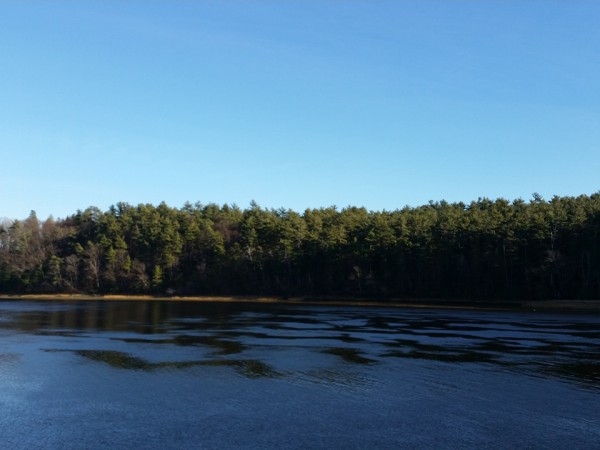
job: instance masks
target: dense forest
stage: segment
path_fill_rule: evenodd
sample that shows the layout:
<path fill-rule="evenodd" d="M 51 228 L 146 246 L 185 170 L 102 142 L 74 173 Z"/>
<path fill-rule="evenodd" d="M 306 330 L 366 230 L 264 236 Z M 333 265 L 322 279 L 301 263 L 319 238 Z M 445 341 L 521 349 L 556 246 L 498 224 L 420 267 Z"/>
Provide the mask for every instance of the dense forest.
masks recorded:
<path fill-rule="evenodd" d="M 119 203 L 105 211 L 92 207 L 64 219 L 39 221 L 34 211 L 24 220 L 4 220 L 0 227 L 0 293 L 144 293 L 180 295 L 257 295 L 325 297 L 362 297 L 386 299 L 428 298 L 493 300 L 510 299 L 600 299 L 600 192 L 589 196 L 555 197 L 548 202 L 535 193 L 531 202 L 481 199 L 470 204 L 439 202 L 392 211 L 369 211 L 358 207 L 308 209 L 301 214 L 287 209 L 263 209 L 254 202 L 246 209 L 225 205 L 186 204 L 180 209 L 159 205 Z"/>

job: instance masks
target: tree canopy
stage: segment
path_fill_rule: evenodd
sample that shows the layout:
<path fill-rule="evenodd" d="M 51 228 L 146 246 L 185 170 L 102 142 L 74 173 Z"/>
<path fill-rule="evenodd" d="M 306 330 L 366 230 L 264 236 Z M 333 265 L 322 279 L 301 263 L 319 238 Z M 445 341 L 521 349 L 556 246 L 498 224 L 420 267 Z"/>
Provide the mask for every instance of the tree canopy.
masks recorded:
<path fill-rule="evenodd" d="M 265 209 L 253 202 L 247 210 L 228 205 L 188 203 L 179 209 L 161 205 L 117 203 L 106 211 L 91 207 L 60 220 L 39 220 L 34 211 L 25 219 L 0 223 L 0 291 L 6 293 L 52 293 L 56 292 L 123 293 L 312 296 L 390 298 L 509 299 L 600 299 L 600 192 L 589 196 L 555 197 L 548 202 L 535 193 L 531 201 L 481 198 L 468 204 L 439 202 L 392 211 L 370 211 L 357 207 L 308 209 L 302 213 L 284 209 Z"/>

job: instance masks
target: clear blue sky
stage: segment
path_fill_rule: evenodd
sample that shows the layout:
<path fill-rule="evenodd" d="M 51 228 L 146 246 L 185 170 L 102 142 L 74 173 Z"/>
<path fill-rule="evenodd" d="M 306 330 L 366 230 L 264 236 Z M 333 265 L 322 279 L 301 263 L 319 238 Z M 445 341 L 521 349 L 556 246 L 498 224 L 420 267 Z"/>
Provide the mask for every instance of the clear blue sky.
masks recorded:
<path fill-rule="evenodd" d="M 600 189 L 600 1 L 367 0 L 361 1 L 21 1 L 0 1 L 0 217 L 23 218 L 35 209 L 40 217 L 64 217 L 90 205 L 105 209 L 118 202 L 183 205 L 185 201 L 247 206 L 253 198 L 263 207 L 287 207 L 301 212 L 308 207 L 357 205 L 376 210 L 416 206 L 432 200 L 469 201 L 479 197 L 530 198 L 534 191 L 545 196 L 591 194 Z"/>

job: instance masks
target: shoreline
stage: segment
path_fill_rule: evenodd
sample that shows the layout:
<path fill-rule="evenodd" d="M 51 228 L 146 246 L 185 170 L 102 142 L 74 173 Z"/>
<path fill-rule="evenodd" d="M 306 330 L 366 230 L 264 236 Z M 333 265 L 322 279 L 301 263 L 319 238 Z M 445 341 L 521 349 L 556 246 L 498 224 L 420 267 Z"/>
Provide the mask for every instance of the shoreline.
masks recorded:
<path fill-rule="evenodd" d="M 413 299 L 407 300 L 395 299 L 387 301 L 375 299 L 336 298 L 315 298 L 297 297 L 283 298 L 264 296 L 163 296 L 141 295 L 100 295 L 78 294 L 24 294 L 18 295 L 0 294 L 0 300 L 75 301 L 169 301 L 229 303 L 270 304 L 352 306 L 437 309 L 484 310 L 528 311 L 535 312 L 596 313 L 600 314 L 600 300 L 572 300 L 518 301 L 478 301 L 431 299 Z"/>

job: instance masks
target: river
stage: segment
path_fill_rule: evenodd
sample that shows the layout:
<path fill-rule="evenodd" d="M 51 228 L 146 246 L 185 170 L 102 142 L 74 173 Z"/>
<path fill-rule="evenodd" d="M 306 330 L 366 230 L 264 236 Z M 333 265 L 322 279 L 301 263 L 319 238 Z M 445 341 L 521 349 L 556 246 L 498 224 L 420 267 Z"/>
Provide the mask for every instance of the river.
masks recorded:
<path fill-rule="evenodd" d="M 0 447 L 14 449 L 49 448 L 198 449 L 251 448 L 332 449 L 413 448 L 600 448 L 600 328 L 598 315 L 494 311 L 158 301 L 42 301 L 0 300 Z"/>

